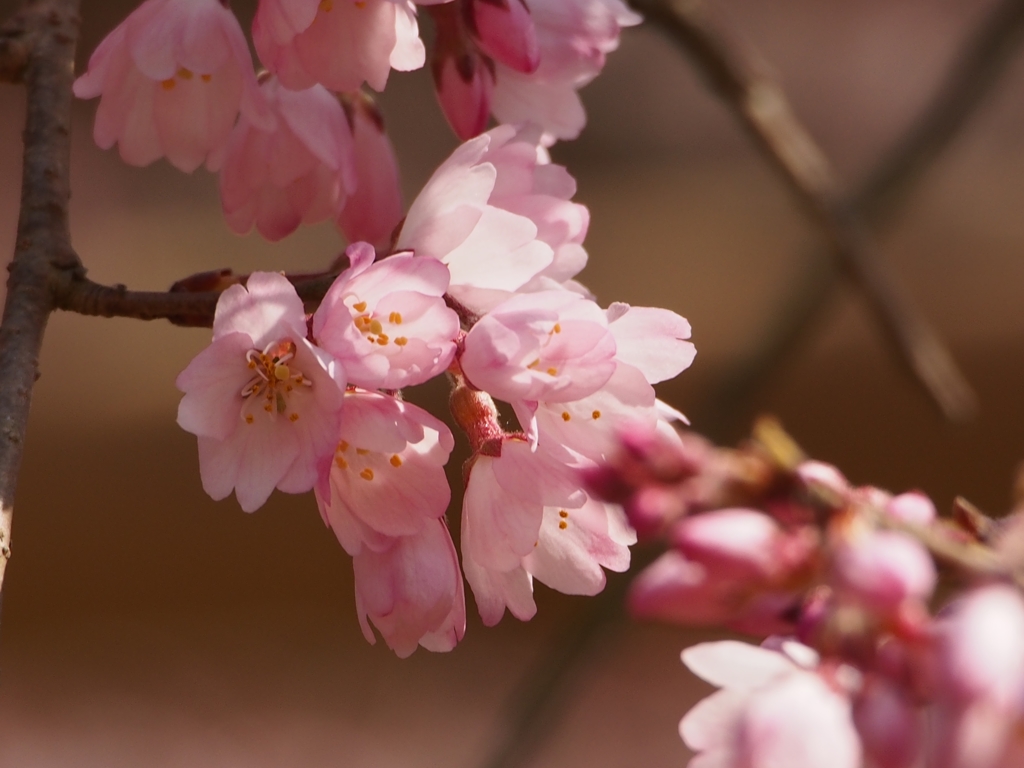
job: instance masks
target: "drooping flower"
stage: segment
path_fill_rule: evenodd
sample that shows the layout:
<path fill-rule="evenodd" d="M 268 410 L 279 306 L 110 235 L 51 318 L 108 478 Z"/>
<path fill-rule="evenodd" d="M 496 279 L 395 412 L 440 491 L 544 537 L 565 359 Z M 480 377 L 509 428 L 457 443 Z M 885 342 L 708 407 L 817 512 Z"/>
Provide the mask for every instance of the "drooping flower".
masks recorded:
<path fill-rule="evenodd" d="M 337 219 L 337 225 L 349 242 L 369 242 L 381 251 L 390 248 L 395 230 L 404 216 L 397 160 L 385 130 L 383 118 L 373 101 L 366 94 L 358 93 L 341 95 L 342 104 L 349 119 L 354 142 L 356 185 L 356 193 L 349 196 Z"/>
<path fill-rule="evenodd" d="M 446 369 L 455 352 L 455 339 L 460 330 L 459 317 L 445 303 L 443 296 L 449 284 L 449 270 L 441 263 L 431 259 L 421 259 L 408 254 L 397 254 L 376 263 L 374 249 L 366 243 L 357 243 L 346 250 L 351 266 L 337 277 L 313 317 L 313 336 L 321 346 L 344 363 L 349 381 L 364 388 L 396 389 L 425 382 Z"/>
<path fill-rule="evenodd" d="M 370 622 L 378 629 L 389 647 L 401 658 L 409 657 L 420 644 L 429 650 L 441 652 L 452 650 L 463 637 L 465 630 L 465 602 L 461 574 L 454 545 L 443 520 L 431 520 L 416 533 L 389 538 L 389 547 L 379 551 L 366 547 L 353 558 L 357 611 L 364 635 L 371 644 L 375 642 Z"/>
<path fill-rule="evenodd" d="M 214 170 L 219 163 L 219 157 L 240 110 L 249 122 L 266 129 L 273 128 L 274 119 L 257 84 L 244 34 L 233 14 L 217 0 L 146 0 L 99 45 L 90 58 L 88 69 L 74 84 L 75 96 L 86 99 L 101 96 L 94 126 L 94 141 L 105 150 L 118 143 L 121 158 L 131 165 L 146 166 L 164 155 L 176 167 L 189 173 L 205 161 Z"/>
<path fill-rule="evenodd" d="M 446 425 L 416 406 L 381 393 L 356 390 L 346 394 L 333 461 L 315 489 L 320 514 L 353 559 L 357 610 L 365 637 L 375 643 L 371 621 L 398 656 L 409 656 L 419 644 L 433 651 L 450 651 L 465 634 L 465 602 L 458 560 L 447 528 L 442 519 L 451 497 L 444 469 L 455 441 Z"/>
<path fill-rule="evenodd" d="M 236 233 L 245 234 L 254 226 L 267 240 L 276 241 L 290 234 L 302 223 L 312 223 L 336 217 L 349 196 L 355 191 L 357 181 L 352 133 L 344 111 L 336 98 L 318 85 L 302 91 L 292 91 L 281 87 L 275 78 L 269 77 L 260 86 L 277 119 L 272 129 L 261 129 L 242 116 L 229 138 L 220 172 L 220 189 L 222 204 L 229 225 Z"/>
<path fill-rule="evenodd" d="M 526 73 L 496 61 L 495 84 L 491 110 L 499 122 L 512 124 L 529 121 L 540 125 L 544 132 L 543 144 L 549 145 L 556 140 L 576 138 L 587 120 L 577 92 L 603 70 L 606 54 L 618 48 L 620 28 L 637 24 L 642 20 L 619 0 L 526 0 L 536 32 L 539 50 L 539 64 L 535 71 Z"/>
<path fill-rule="evenodd" d="M 452 276 L 449 294 L 474 312 L 486 312 L 519 290 L 547 290 L 574 276 L 586 264 L 586 254 L 581 245 L 589 222 L 585 207 L 569 202 L 576 185 L 562 167 L 549 164 L 530 130 L 501 126 L 461 146 L 440 166 L 411 205 L 395 247 L 440 260 L 448 266 Z"/>
<path fill-rule="evenodd" d="M 200 471 L 204 490 L 215 499 L 222 499 L 234 491 L 243 510 L 252 512 L 264 503 L 275 487 L 291 494 L 311 490 L 335 450 L 345 382 L 341 364 L 306 340 L 306 324 L 303 306 L 292 285 L 279 273 L 252 273 L 246 286 L 234 285 L 223 292 L 216 307 L 212 344 L 195 357 L 175 382 L 184 395 L 178 409 L 178 424 L 199 438 Z"/>
<path fill-rule="evenodd" d="M 422 67 L 425 60 L 425 48 L 418 34 L 415 5 L 411 0 L 260 0 L 253 24 L 253 40 L 260 58 L 268 68 L 278 76 L 285 87 L 300 90 L 318 83 L 333 91 L 357 91 L 365 82 L 378 93 L 384 89 L 390 70 L 409 71 Z M 431 4 L 451 0 L 416 0 L 416 4 Z"/>

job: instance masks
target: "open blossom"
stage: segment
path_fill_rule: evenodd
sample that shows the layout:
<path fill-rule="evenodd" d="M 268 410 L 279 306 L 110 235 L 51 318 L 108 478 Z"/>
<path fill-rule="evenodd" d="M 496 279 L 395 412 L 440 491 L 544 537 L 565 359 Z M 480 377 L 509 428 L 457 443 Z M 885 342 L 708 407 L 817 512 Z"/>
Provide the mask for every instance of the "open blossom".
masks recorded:
<path fill-rule="evenodd" d="M 104 150 L 118 142 L 121 156 L 128 164 L 144 166 L 163 156 L 176 167 L 189 173 L 205 161 L 214 168 L 240 110 L 247 120 L 269 130 L 275 122 L 258 87 L 244 35 L 234 15 L 217 0 L 147 0 L 99 44 L 90 59 L 88 69 L 74 84 L 74 94 L 80 98 L 101 97 L 94 127 L 94 140 Z"/>
<path fill-rule="evenodd" d="M 624 572 L 630 563 L 629 547 L 637 540 L 620 507 L 591 499 L 579 487 L 577 467 L 567 461 L 568 455 L 547 452 L 543 446 L 536 449 L 520 438 L 507 438 L 474 457 L 464 497 L 462 524 L 463 565 L 485 625 L 497 624 L 506 608 L 520 620 L 530 619 L 536 611 L 531 584 L 535 577 L 550 587 L 567 594 L 598 594 L 606 584 L 603 568 Z"/>
<path fill-rule="evenodd" d="M 680 724 L 680 733 L 686 745 L 700 754 L 690 762 L 691 766 L 706 765 L 721 768 L 824 768 L 861 768 L 862 747 L 852 721 L 850 700 L 842 690 L 814 670 L 813 650 L 795 643 L 785 643 L 783 647 L 794 655 L 731 641 L 697 644 L 682 653 L 683 662 L 698 676 L 722 689 L 703 700 L 687 713 Z"/>
<path fill-rule="evenodd" d="M 225 290 L 218 301 L 213 326 L 213 341 L 178 377 L 175 384 L 184 394 L 178 410 L 178 424 L 198 437 L 201 475 L 204 489 L 213 499 L 223 499 L 234 490 L 242 509 L 252 512 L 264 503 L 275 487 L 291 494 L 311 490 L 332 456 L 336 443 L 345 383 L 342 367 L 330 356 L 307 341 L 304 308 L 292 285 L 280 274 L 257 272 L 251 275 L 246 286 L 236 285 Z"/>
<path fill-rule="evenodd" d="M 477 322 L 465 337 L 465 350 L 460 361 L 464 372 L 473 384 L 508 402 L 548 400 L 562 402 L 577 400 L 594 392 L 609 380 L 615 370 L 616 345 L 603 311 L 592 301 L 569 291 L 545 291 L 515 296 L 492 310 Z"/>
<path fill-rule="evenodd" d="M 220 175 L 220 189 L 222 204 L 229 226 L 240 235 L 254 227 L 268 240 L 276 241 L 290 234 L 302 223 L 312 223 L 336 217 L 356 186 L 353 138 L 345 113 L 337 99 L 319 85 L 299 92 L 282 88 L 275 78 L 269 77 L 260 86 L 277 119 L 271 129 L 263 129 L 254 124 L 243 114 L 228 140 Z"/>
<path fill-rule="evenodd" d="M 382 250 L 390 248 L 394 232 L 403 217 L 403 208 L 398 168 L 393 148 L 386 133 L 382 116 L 373 101 L 365 93 L 344 94 L 341 99 L 350 123 L 354 144 L 356 187 L 356 193 L 349 196 L 335 221 L 349 242 L 367 242 Z"/>
<path fill-rule="evenodd" d="M 455 353 L 455 338 L 460 330 L 459 317 L 446 304 L 443 297 L 449 282 L 449 272 L 442 263 L 405 254 L 397 254 L 375 263 L 374 249 L 366 243 L 357 243 L 346 250 L 351 266 L 339 275 L 325 296 L 313 319 L 313 334 L 319 344 L 344 363 L 349 381 L 361 387 L 395 389 L 422 383 L 445 370 Z"/>
<path fill-rule="evenodd" d="M 485 312 L 529 285 L 529 291 L 554 287 L 575 275 L 586 264 L 586 254 L 581 245 L 589 222 L 585 207 L 568 201 L 575 191 L 575 183 L 562 167 L 549 164 L 529 130 L 501 126 L 459 147 L 435 172 L 411 206 L 395 247 L 440 260 L 448 266 L 452 276 L 450 294 L 473 311 Z M 546 275 L 554 284 L 539 281 Z"/>
<path fill-rule="evenodd" d="M 278 76 L 285 87 L 300 90 L 318 83 L 333 91 L 356 91 L 365 82 L 377 92 L 384 90 L 391 68 L 406 72 L 423 67 L 426 49 L 419 37 L 415 6 L 411 0 L 260 0 L 253 24 L 253 39 L 260 58 L 268 68 Z M 416 0 L 417 4 L 432 4 L 451 0 Z"/>
<path fill-rule="evenodd" d="M 330 468 L 322 477 L 316 488 L 317 501 L 323 517 L 348 553 L 356 556 L 366 547 L 380 551 L 391 547 L 390 538 L 415 534 L 444 513 L 451 498 L 444 468 L 455 442 L 447 426 L 420 408 L 385 394 L 356 390 L 345 395 L 340 424 L 335 433 Z"/>

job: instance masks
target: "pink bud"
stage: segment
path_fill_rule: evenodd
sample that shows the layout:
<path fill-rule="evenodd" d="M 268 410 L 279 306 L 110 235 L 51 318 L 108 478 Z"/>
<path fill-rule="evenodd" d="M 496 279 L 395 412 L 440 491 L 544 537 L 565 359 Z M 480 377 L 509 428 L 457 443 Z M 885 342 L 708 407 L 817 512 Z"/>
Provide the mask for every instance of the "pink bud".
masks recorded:
<path fill-rule="evenodd" d="M 886 512 L 893 517 L 903 522 L 925 526 L 930 525 L 937 516 L 935 506 L 929 498 L 920 492 L 908 492 L 892 498 L 885 507 Z"/>
<path fill-rule="evenodd" d="M 671 539 L 674 546 L 688 558 L 697 562 L 718 577 L 729 579 L 765 579 L 778 568 L 777 546 L 783 534 L 777 523 L 762 512 L 749 509 L 724 509 L 685 518 L 673 528 Z"/>
<path fill-rule="evenodd" d="M 459 139 L 468 140 L 478 135 L 486 129 L 490 114 L 491 96 L 494 84 L 494 77 L 490 62 L 474 52 L 467 51 L 459 55 L 435 56 L 432 66 L 437 96 L 442 110 Z"/>
<path fill-rule="evenodd" d="M 335 221 L 350 242 L 363 241 L 389 252 L 394 231 L 402 219 L 403 210 L 397 163 L 394 152 L 385 130 L 382 116 L 371 99 L 366 95 L 357 93 L 347 96 L 343 103 L 351 125 L 353 135 L 356 179 L 356 191 L 351 195 Z"/>
<path fill-rule="evenodd" d="M 922 545 L 908 535 L 896 532 L 871 531 L 864 533 L 857 532 L 836 547 L 833 560 L 838 590 L 858 600 L 867 607 L 888 614 L 894 614 L 905 600 L 924 600 L 931 594 L 937 578 L 934 564 Z"/>
<path fill-rule="evenodd" d="M 541 61 L 536 32 L 530 12 L 523 0 L 471 0 L 465 6 L 467 23 L 484 53 L 514 70 L 527 74 L 536 70 Z"/>

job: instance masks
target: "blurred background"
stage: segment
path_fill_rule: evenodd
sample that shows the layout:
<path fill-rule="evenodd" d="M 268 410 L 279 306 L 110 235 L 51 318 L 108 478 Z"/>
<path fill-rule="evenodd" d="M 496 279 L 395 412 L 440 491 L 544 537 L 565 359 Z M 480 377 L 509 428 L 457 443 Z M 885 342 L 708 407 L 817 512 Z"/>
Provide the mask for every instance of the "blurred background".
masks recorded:
<path fill-rule="evenodd" d="M 312 498 L 277 495 L 255 515 L 245 515 L 232 500 L 214 504 L 201 491 L 194 437 L 177 428 L 174 377 L 207 342 L 209 331 L 57 314 L 49 326 L 19 490 L 0 635 L 0 766 L 481 766 L 682 766 L 688 756 L 676 733 L 678 718 L 707 691 L 681 668 L 678 650 L 711 634 L 631 623 L 620 609 L 626 577 L 613 577 L 604 598 L 566 598 L 538 585 L 538 618 L 485 629 L 471 612 L 466 639 L 454 653 L 397 660 L 383 644 L 367 646 L 355 622 L 350 561 L 320 520 Z M 741 438 L 755 413 L 774 412 L 811 454 L 839 465 L 854 482 L 930 493 L 941 511 L 960 493 L 993 514 L 1006 511 L 1024 441 L 1024 49 L 879 237 L 901 282 L 947 340 L 980 398 L 980 415 L 966 426 L 946 424 L 891 354 L 857 290 L 839 289 L 781 364 L 762 371 L 748 395 L 723 397 L 726 388 L 829 259 L 816 230 L 685 59 L 655 28 L 627 29 L 603 76 L 583 91 L 590 122 L 579 141 L 556 147 L 555 160 L 567 164 L 592 215 L 585 280 L 601 300 L 670 307 L 691 319 L 698 355 L 693 368 L 661 389 L 661 396 L 689 414 L 695 427 L 729 443 Z M 715 0 L 717 17 L 770 61 L 799 114 L 851 187 L 863 178 L 929 100 L 967 38 L 995 4 L 984 0 Z M 72 173 L 73 242 L 94 280 L 156 290 L 206 268 L 318 270 L 344 245 L 330 226 L 306 228 L 278 245 L 232 235 L 221 219 L 215 178 L 203 171 L 185 176 L 161 161 L 146 169 L 129 168 L 90 141 L 95 101 L 76 106 Z M 411 197 L 455 144 L 436 106 L 427 73 L 393 74 L 382 103 Z M 20 180 L 22 89 L 0 85 L 0 254 L 12 253 Z M 79 72 L 99 40 L 132 9 L 132 2 L 84 0 Z M 444 385 L 409 392 L 410 398 L 441 413 Z M 13 12 L 15 0 L 0 0 L 0 18 Z M 253 4 L 234 3 L 246 24 Z M 463 452 L 449 466 L 457 480 Z"/>

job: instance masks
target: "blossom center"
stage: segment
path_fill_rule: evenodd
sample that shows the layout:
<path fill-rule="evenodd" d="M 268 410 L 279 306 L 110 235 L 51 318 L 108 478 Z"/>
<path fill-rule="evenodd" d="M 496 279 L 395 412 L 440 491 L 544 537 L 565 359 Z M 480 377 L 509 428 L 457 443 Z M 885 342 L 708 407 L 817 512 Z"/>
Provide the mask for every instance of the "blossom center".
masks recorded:
<path fill-rule="evenodd" d="M 390 312 L 386 320 L 375 312 L 367 312 L 367 302 L 359 301 L 351 305 L 351 309 L 354 313 L 353 322 L 357 329 L 370 343 L 385 347 L 393 343 L 400 348 L 405 346 L 408 342 L 408 337 L 398 335 L 398 328 L 403 323 L 402 313 L 395 311 Z"/>
<path fill-rule="evenodd" d="M 293 362 L 296 354 L 296 344 L 288 339 L 273 342 L 264 350 L 251 349 L 245 355 L 247 366 L 254 374 L 240 393 L 244 400 L 243 419 L 250 425 L 256 420 L 253 411 L 260 409 L 274 419 L 280 414 L 293 423 L 300 419 L 292 401 L 294 393 L 312 387 L 312 381 L 289 363 Z"/>
<path fill-rule="evenodd" d="M 404 460 L 397 454 L 393 454 L 389 457 L 383 453 L 362 448 L 353 448 L 347 441 L 343 440 L 338 443 L 335 458 L 335 466 L 339 469 L 358 477 L 363 481 L 370 482 L 381 479 L 382 475 L 402 466 Z"/>

